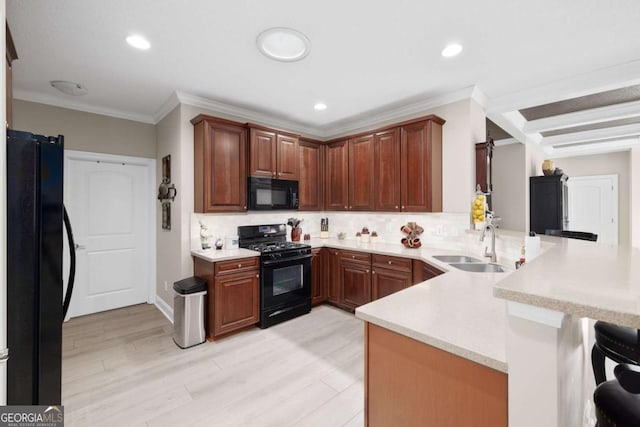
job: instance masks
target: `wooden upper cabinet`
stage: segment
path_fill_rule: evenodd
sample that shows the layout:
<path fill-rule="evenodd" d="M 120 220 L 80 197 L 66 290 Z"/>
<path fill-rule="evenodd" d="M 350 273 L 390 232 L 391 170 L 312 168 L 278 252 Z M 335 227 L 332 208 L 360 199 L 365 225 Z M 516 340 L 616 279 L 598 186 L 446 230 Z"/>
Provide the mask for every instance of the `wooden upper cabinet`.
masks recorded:
<path fill-rule="evenodd" d="M 251 128 L 249 141 L 250 163 L 249 176 L 276 178 L 276 167 L 277 159 L 276 154 L 277 136 L 275 132 L 268 131 L 260 129 Z"/>
<path fill-rule="evenodd" d="M 400 126 L 401 146 L 401 210 L 411 212 L 442 212 L 442 126 L 445 121 L 436 116 L 432 116 L 423 121 L 408 124 Z"/>
<path fill-rule="evenodd" d="M 348 210 L 348 200 L 349 159 L 348 144 L 347 140 L 333 142 L 327 146 L 326 153 L 326 178 L 325 195 L 326 199 L 325 208 L 328 210 Z"/>
<path fill-rule="evenodd" d="M 264 177 L 292 180 L 299 180 L 298 136 L 294 135 L 282 133 L 273 130 L 250 126 L 249 151 L 249 176 Z"/>
<path fill-rule="evenodd" d="M 348 180 L 349 184 L 348 201 L 349 210 L 373 210 L 374 191 L 373 166 L 374 155 L 373 144 L 373 135 L 367 135 L 349 140 L 349 164 Z"/>
<path fill-rule="evenodd" d="M 373 163 L 374 201 L 373 209 L 379 211 L 400 211 L 401 199 L 400 157 L 401 153 L 400 146 L 399 129 L 396 128 L 381 132 L 376 133 L 374 137 L 374 159 Z"/>
<path fill-rule="evenodd" d="M 246 153 L 247 149 L 245 128 L 242 124 L 209 116 L 200 115 L 191 120 L 194 127 L 194 211 L 197 213 L 246 211 L 247 184 L 246 179 Z"/>
<path fill-rule="evenodd" d="M 321 211 L 323 208 L 323 171 L 324 163 L 323 159 L 324 149 L 323 145 L 311 141 L 300 139 L 299 144 L 299 210 L 308 210 Z"/>
<path fill-rule="evenodd" d="M 286 135 L 279 134 L 277 137 L 277 179 L 298 180 L 299 178 L 299 138 Z"/>

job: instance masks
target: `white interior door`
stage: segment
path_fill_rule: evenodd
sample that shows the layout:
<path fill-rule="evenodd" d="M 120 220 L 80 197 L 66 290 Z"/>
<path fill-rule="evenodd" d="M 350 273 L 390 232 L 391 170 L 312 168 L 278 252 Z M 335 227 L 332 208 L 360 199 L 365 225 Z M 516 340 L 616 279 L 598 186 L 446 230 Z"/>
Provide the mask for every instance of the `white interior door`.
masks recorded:
<path fill-rule="evenodd" d="M 602 176 L 592 176 L 570 177 L 568 181 L 568 213 L 569 221 L 568 230 L 575 231 L 591 232 L 598 235 L 598 242 L 609 244 L 618 244 L 618 175 L 604 175 Z"/>
<path fill-rule="evenodd" d="M 65 197 L 76 243 L 76 278 L 69 313 L 69 318 L 145 302 L 148 298 L 150 281 L 149 266 L 151 252 L 149 225 L 149 166 L 126 163 L 71 158 L 67 161 Z"/>

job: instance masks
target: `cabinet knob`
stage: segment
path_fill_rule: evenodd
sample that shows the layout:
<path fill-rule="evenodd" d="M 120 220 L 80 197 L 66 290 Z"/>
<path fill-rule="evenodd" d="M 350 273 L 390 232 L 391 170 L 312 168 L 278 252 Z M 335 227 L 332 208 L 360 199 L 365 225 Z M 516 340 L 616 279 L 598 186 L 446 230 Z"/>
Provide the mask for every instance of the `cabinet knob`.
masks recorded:
<path fill-rule="evenodd" d="M 272 176 L 276 176 L 276 172 L 272 172 Z"/>
<path fill-rule="evenodd" d="M 402 209 L 406 209 L 405 208 L 404 204 L 403 206 L 401 206 Z"/>
<path fill-rule="evenodd" d="M 247 208 L 246 204 L 245 206 L 243 206 L 244 209 L 248 209 Z"/>
<path fill-rule="evenodd" d="M 237 268 L 241 268 L 242 266 L 242 265 L 240 262 L 237 266 Z"/>
<path fill-rule="evenodd" d="M 369 273 L 369 270 L 365 270 L 366 273 Z"/>
<path fill-rule="evenodd" d="M 376 274 L 375 270 L 372 270 L 372 274 Z"/>
<path fill-rule="evenodd" d="M 392 265 L 392 261 L 388 261 L 388 264 L 391 265 Z"/>
<path fill-rule="evenodd" d="M 395 209 L 398 209 L 400 207 L 397 205 L 396 204 Z"/>
<path fill-rule="evenodd" d="M 345 210 L 349 208 L 346 206 L 344 206 Z"/>
<path fill-rule="evenodd" d="M 356 258 L 355 255 L 352 255 L 352 259 L 355 259 Z"/>
<path fill-rule="evenodd" d="M 258 274 L 256 274 L 256 278 L 259 278 L 261 276 Z"/>

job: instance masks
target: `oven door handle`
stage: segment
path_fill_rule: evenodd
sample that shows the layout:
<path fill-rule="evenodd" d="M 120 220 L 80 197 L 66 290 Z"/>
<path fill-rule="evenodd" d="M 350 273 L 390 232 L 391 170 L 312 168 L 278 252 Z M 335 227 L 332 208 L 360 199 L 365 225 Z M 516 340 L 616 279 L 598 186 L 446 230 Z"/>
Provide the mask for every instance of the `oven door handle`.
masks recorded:
<path fill-rule="evenodd" d="M 309 255 L 305 255 L 291 258 L 288 258 L 273 260 L 266 261 L 262 262 L 263 266 L 267 266 L 276 264 L 280 264 L 287 263 L 293 261 L 299 261 L 309 259 L 313 256 L 310 253 Z"/>

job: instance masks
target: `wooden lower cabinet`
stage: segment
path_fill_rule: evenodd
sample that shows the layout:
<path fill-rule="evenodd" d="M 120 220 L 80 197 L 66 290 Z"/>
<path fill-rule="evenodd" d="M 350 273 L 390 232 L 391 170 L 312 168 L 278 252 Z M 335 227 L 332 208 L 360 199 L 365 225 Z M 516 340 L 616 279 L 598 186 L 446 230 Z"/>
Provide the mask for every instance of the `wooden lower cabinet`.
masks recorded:
<path fill-rule="evenodd" d="M 340 264 L 340 276 L 342 288 L 342 298 L 341 305 L 345 308 L 353 311 L 359 306 L 367 303 L 371 301 L 371 274 L 369 265 L 356 262 L 346 262 L 342 261 Z"/>
<path fill-rule="evenodd" d="M 206 279 L 208 286 L 205 311 L 205 322 L 207 339 L 212 341 L 231 332 L 257 324 L 259 320 L 260 288 L 259 265 L 259 257 L 223 261 L 214 263 L 194 257 L 194 275 Z"/>
<path fill-rule="evenodd" d="M 215 278 L 214 303 L 214 336 L 220 335 L 255 324 L 259 321 L 259 288 L 260 284 L 259 279 L 259 270 L 253 272 L 241 273 L 218 277 Z"/>
<path fill-rule="evenodd" d="M 327 284 L 325 270 L 326 272 L 325 263 L 327 251 L 318 248 L 312 249 L 311 272 L 311 279 L 312 305 L 316 305 L 326 301 L 327 299 Z"/>
<path fill-rule="evenodd" d="M 365 326 L 365 426 L 372 427 L 402 426 L 409 427 L 427 426 L 456 427 L 460 426 L 489 427 L 508 426 L 508 379 L 507 374 L 487 367 L 367 322 Z"/>
<path fill-rule="evenodd" d="M 372 270 L 372 300 L 379 299 L 411 286 L 413 283 L 412 273 L 410 272 L 393 270 L 393 269 L 374 267 Z"/>
<path fill-rule="evenodd" d="M 342 296 L 341 290 L 340 269 L 340 250 L 330 248 L 326 248 L 326 265 L 327 289 L 327 301 L 338 306 L 341 302 Z"/>
<path fill-rule="evenodd" d="M 444 272 L 433 266 L 425 262 L 417 260 L 413 260 L 413 285 L 433 278 L 439 275 L 444 273 Z"/>

